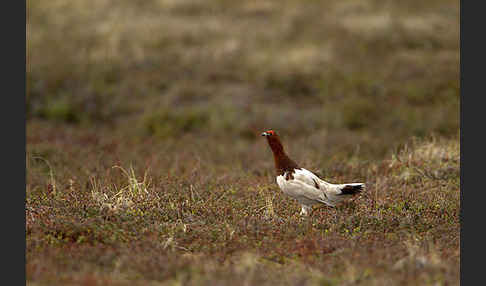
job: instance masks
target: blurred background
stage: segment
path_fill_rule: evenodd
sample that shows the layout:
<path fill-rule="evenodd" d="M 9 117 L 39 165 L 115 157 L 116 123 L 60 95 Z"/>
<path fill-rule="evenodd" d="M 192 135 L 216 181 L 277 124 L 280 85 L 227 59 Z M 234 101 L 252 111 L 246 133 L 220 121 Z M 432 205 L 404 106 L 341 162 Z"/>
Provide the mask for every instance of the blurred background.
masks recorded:
<path fill-rule="evenodd" d="M 52 0 L 48 1 L 28 1 L 27 20 L 27 118 L 28 133 L 53 126 L 84 129 L 107 128 L 104 132 L 115 132 L 131 137 L 164 139 L 195 135 L 200 139 L 230 137 L 234 140 L 255 140 L 262 130 L 272 128 L 291 138 L 317 136 L 320 142 L 340 146 L 338 151 L 352 152 L 360 144 L 360 152 L 373 156 L 386 154 L 394 144 L 415 136 L 422 137 L 433 133 L 442 136 L 459 136 L 459 2 L 446 0 L 368 1 L 232 1 L 164 0 L 122 1 L 98 0 L 70 1 Z"/>

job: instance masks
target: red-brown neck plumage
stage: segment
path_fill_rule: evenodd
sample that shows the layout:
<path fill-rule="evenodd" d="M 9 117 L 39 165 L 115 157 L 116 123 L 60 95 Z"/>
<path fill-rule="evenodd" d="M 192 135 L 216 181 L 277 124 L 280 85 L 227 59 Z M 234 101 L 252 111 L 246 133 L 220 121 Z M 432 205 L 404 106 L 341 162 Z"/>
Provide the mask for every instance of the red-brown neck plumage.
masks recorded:
<path fill-rule="evenodd" d="M 299 168 L 297 164 L 287 156 L 277 134 L 272 136 L 268 136 L 267 139 L 269 145 L 273 153 L 277 175 L 283 175 L 287 171 L 293 172 L 294 169 Z"/>

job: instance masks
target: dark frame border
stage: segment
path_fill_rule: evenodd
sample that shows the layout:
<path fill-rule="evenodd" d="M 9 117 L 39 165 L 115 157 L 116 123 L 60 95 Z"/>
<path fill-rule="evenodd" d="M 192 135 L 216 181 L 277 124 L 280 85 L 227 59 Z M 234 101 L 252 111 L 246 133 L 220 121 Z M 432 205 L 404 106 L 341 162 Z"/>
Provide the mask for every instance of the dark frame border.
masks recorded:
<path fill-rule="evenodd" d="M 11 1 L 4 3 L 2 11 L 2 45 L 3 65 L 2 82 L 6 87 L 2 89 L 5 102 L 3 106 L 2 121 L 4 127 L 2 131 L 2 142 L 6 143 L 2 150 L 8 160 L 4 165 L 6 171 L 1 175 L 7 184 L 2 186 L 3 193 L 7 199 L 1 209 L 2 218 L 8 224 L 3 227 L 2 236 L 3 256 L 6 263 L 2 270 L 3 275 L 2 280 L 11 285 L 26 285 L 26 243 L 25 211 L 26 161 L 26 61 L 26 29 L 27 13 L 26 6 L 28 1 Z"/>

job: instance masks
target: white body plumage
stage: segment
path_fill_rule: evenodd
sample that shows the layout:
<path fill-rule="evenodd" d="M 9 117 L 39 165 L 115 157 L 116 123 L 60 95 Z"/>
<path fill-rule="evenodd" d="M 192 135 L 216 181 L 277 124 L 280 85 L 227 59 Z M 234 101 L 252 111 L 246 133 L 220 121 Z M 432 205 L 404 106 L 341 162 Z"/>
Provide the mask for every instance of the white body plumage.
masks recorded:
<path fill-rule="evenodd" d="M 276 176 L 277 183 L 281 190 L 287 195 L 297 200 L 301 204 L 302 208 L 300 214 L 303 215 L 308 215 L 312 208 L 312 205 L 322 203 L 331 206 L 335 206 L 335 204 L 340 202 L 359 192 L 364 188 L 365 184 L 361 183 L 339 184 L 331 184 L 321 179 L 311 172 L 303 168 L 297 168 L 292 171 L 293 172 L 287 171 L 282 175 Z"/>

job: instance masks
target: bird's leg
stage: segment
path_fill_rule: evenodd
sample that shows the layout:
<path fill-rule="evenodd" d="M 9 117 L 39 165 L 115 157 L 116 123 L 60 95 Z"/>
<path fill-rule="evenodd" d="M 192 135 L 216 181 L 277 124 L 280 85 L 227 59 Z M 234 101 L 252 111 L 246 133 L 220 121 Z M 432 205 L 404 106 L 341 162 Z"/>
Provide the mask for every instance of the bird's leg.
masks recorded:
<path fill-rule="evenodd" d="M 301 207 L 302 207 L 300 214 L 300 215 L 304 216 L 308 216 L 310 211 L 312 211 L 312 206 L 303 205 L 302 203 Z"/>
<path fill-rule="evenodd" d="M 338 222 L 338 219 L 337 212 L 336 208 L 332 208 L 334 209 L 332 210 L 334 214 L 334 221 L 337 225 Z"/>

